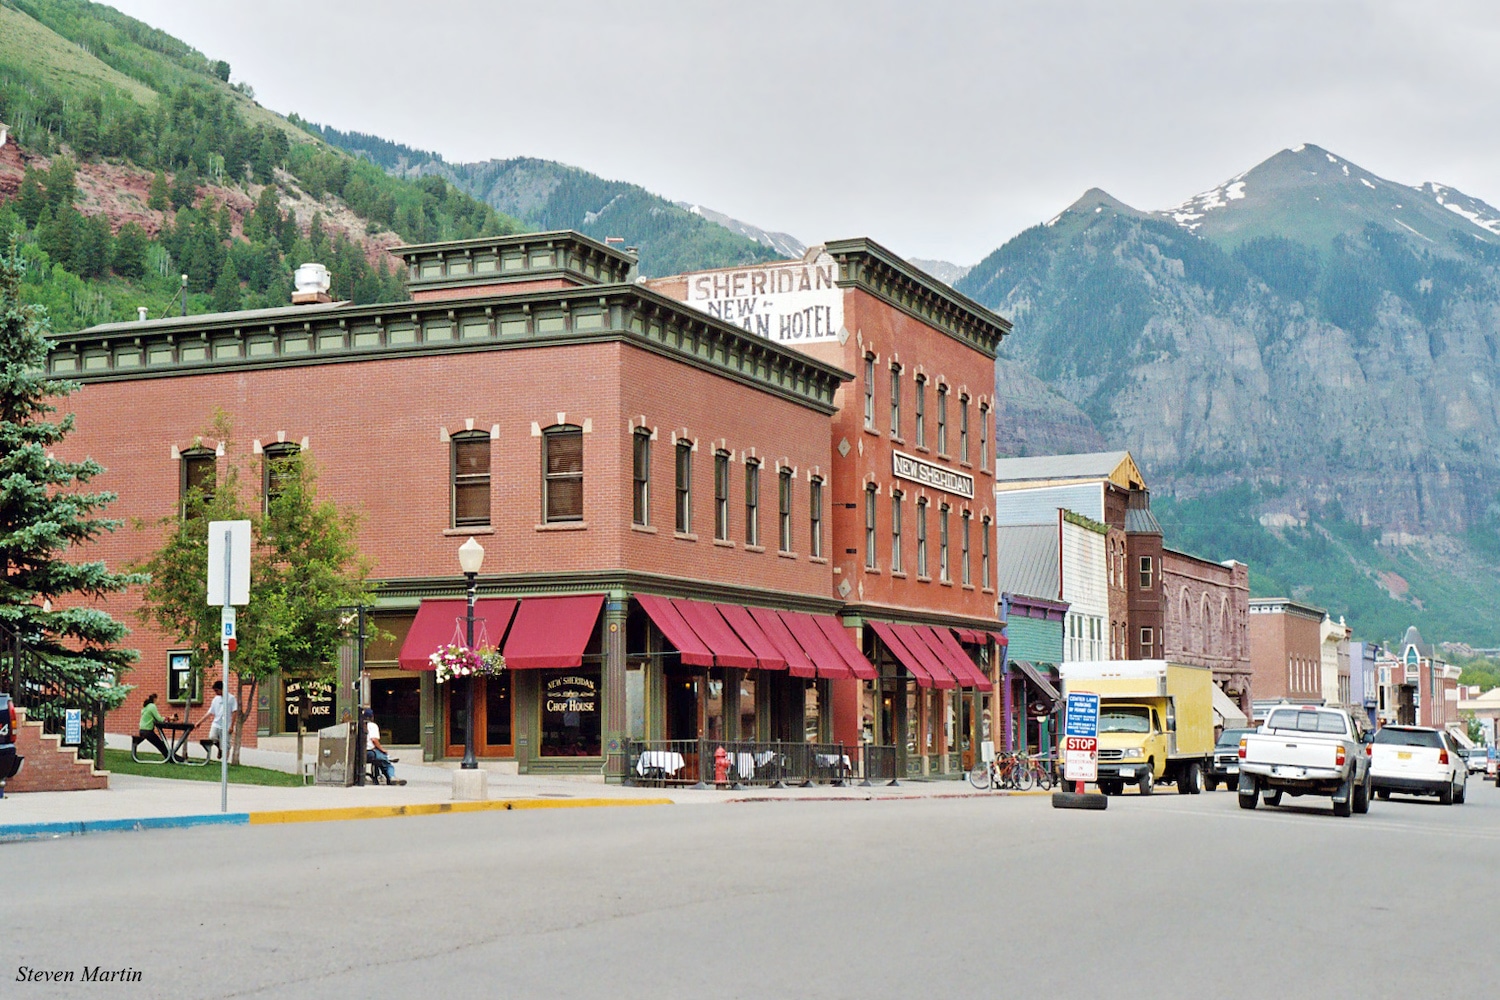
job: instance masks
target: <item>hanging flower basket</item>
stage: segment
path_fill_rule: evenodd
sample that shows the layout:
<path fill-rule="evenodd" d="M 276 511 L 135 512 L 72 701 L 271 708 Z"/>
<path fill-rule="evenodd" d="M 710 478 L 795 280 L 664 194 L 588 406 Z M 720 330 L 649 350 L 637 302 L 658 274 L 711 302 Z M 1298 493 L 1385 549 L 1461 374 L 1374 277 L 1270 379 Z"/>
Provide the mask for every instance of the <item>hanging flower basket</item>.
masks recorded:
<path fill-rule="evenodd" d="M 505 669 L 505 660 L 498 650 L 492 649 L 473 650 L 458 644 L 449 644 L 432 653 L 428 660 L 436 670 L 436 681 L 440 684 L 451 679 L 474 676 L 496 676 Z"/>

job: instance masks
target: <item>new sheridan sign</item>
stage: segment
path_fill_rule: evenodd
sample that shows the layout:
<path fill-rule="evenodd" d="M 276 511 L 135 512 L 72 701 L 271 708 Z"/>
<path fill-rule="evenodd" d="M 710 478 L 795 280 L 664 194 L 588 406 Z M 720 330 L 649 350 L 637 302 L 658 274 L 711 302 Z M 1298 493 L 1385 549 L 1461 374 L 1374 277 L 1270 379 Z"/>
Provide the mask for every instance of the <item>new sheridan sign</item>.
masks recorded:
<path fill-rule="evenodd" d="M 843 323 L 843 290 L 837 286 L 838 266 L 826 252 L 807 260 L 785 262 L 753 267 L 687 275 L 687 303 L 756 335 L 783 343 L 837 342 Z"/>
<path fill-rule="evenodd" d="M 969 475 L 953 471 L 899 451 L 893 451 L 892 456 L 893 473 L 895 477 L 919 483 L 967 499 L 974 499 L 974 478 Z"/>

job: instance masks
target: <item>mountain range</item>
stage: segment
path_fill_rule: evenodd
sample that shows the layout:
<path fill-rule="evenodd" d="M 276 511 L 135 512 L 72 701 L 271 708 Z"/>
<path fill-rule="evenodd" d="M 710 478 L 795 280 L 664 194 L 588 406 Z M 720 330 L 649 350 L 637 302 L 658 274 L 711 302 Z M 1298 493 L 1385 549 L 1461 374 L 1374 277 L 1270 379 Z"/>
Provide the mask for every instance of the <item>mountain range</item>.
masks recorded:
<path fill-rule="evenodd" d="M 1313 144 L 1286 150 L 1171 209 L 1142 212 L 1094 188 L 1056 216 L 1016 236 L 970 270 L 956 287 L 1016 323 L 997 369 L 1001 444 L 1021 453 L 1129 447 L 1186 539 L 1212 557 L 1250 561 L 1253 590 L 1279 591 L 1327 605 L 1377 636 L 1397 636 L 1405 619 L 1437 633 L 1453 629 L 1493 645 L 1500 631 L 1487 612 L 1500 609 L 1500 533 L 1500 210 L 1445 185 L 1392 182 Z"/>

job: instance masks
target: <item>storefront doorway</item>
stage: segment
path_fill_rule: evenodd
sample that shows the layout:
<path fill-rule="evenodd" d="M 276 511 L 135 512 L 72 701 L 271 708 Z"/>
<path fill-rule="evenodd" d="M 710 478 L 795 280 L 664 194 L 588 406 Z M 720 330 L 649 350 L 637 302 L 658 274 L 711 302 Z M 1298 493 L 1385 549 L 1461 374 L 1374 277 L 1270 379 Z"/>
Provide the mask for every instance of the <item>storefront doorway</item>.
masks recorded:
<path fill-rule="evenodd" d="M 513 724 L 513 704 L 511 674 L 507 671 L 495 676 L 475 679 L 476 755 L 486 757 L 509 757 L 514 755 Z M 442 685 L 446 689 L 448 739 L 447 756 L 463 756 L 466 736 L 465 717 L 466 690 L 461 682 Z"/>
<path fill-rule="evenodd" d="M 388 677 L 372 676 L 370 682 L 370 704 L 382 732 L 390 735 L 383 741 L 390 745 L 416 745 L 420 743 L 421 719 L 420 678 L 400 675 Z"/>

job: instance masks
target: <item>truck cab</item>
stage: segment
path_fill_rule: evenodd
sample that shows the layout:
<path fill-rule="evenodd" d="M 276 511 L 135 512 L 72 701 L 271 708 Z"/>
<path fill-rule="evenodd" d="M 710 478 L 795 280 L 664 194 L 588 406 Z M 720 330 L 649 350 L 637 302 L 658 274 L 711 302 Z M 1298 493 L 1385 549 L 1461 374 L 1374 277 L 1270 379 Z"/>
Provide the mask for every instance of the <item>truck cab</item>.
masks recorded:
<path fill-rule="evenodd" d="M 1166 706 L 1137 699 L 1127 701 L 1101 700 L 1098 734 L 1099 756 L 1099 781 L 1102 788 L 1113 788 L 1117 781 L 1121 788 L 1127 782 L 1139 784 L 1144 792 L 1164 777 L 1170 750 L 1169 738 L 1163 722 Z"/>

